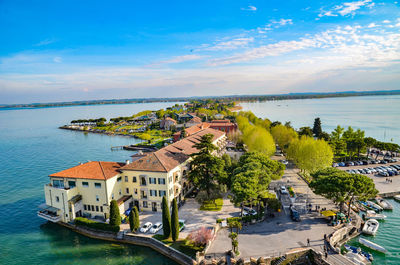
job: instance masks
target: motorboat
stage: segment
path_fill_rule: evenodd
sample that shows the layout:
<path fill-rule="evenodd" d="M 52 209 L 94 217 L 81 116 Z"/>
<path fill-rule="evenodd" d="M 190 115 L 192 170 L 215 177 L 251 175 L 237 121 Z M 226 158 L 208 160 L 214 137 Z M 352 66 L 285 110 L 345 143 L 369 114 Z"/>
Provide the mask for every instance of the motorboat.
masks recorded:
<path fill-rule="evenodd" d="M 372 209 L 376 211 L 378 211 L 378 212 L 383 210 L 383 208 L 377 204 L 371 201 L 366 201 L 367 206 Z"/>
<path fill-rule="evenodd" d="M 360 237 L 359 239 L 359 243 L 371 249 L 375 250 L 379 252 L 385 253 L 388 251 L 383 247 L 366 239 Z"/>
<path fill-rule="evenodd" d="M 399 202 L 400 202 L 400 195 L 395 195 L 394 197 L 394 201 L 395 200 Z"/>
<path fill-rule="evenodd" d="M 350 252 L 349 252 L 345 254 L 345 258 L 346 257 L 354 264 L 360 265 L 364 265 L 371 264 L 371 262 L 366 258 L 362 255 L 358 253 Z"/>
<path fill-rule="evenodd" d="M 375 199 L 378 205 L 382 207 L 385 210 L 393 210 L 393 206 L 386 200 L 380 197 L 376 197 L 376 199 Z"/>
<path fill-rule="evenodd" d="M 359 210 L 366 212 L 367 210 L 367 208 L 361 203 L 360 202 L 356 202 L 356 206 L 360 209 Z"/>
<path fill-rule="evenodd" d="M 384 214 L 379 214 L 372 210 L 367 210 L 365 217 L 368 221 L 368 219 L 383 220 L 386 219 L 387 216 L 383 215 Z"/>
<path fill-rule="evenodd" d="M 376 235 L 377 232 L 379 227 L 379 222 L 377 220 L 373 219 L 370 219 L 366 221 L 363 227 L 362 232 L 366 234 L 372 235 Z"/>
<path fill-rule="evenodd" d="M 372 254 L 362 250 L 360 247 L 356 247 L 345 244 L 344 247 L 348 252 L 352 252 L 355 253 L 360 254 L 366 258 L 367 260 L 372 262 L 373 260 L 373 256 Z"/>

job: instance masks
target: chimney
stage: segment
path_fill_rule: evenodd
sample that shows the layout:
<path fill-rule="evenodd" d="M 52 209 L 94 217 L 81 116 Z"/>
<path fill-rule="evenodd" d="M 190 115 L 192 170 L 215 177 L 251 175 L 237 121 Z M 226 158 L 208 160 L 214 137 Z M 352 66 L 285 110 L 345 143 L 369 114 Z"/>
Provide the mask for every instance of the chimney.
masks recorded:
<path fill-rule="evenodd" d="M 130 160 L 126 160 L 126 165 L 129 165 L 130 164 Z"/>

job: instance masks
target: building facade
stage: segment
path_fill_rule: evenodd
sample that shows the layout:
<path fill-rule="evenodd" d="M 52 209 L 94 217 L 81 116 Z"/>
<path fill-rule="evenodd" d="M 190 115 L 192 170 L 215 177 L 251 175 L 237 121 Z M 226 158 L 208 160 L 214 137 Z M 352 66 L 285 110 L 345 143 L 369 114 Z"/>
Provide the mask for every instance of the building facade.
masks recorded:
<path fill-rule="evenodd" d="M 50 175 L 50 183 L 44 186 L 46 203 L 41 205 L 37 215 L 52 222 L 69 222 L 80 216 L 107 221 L 109 217 L 109 206 L 112 199 L 118 202 L 121 214 L 133 206 L 137 206 L 140 211 L 161 211 L 162 196 L 166 196 L 170 203 L 175 197 L 179 203 L 191 189 L 187 176 L 190 169 L 190 155 L 198 151 L 192 146 L 199 141 L 202 135 L 213 134 L 213 144 L 219 148 L 213 154 L 219 156 L 225 152 L 226 142 L 226 133 L 210 128 L 206 128 L 190 136 L 165 147 L 155 152 L 150 153 L 132 161 L 126 161 L 125 163 L 94 161 L 85 163 Z"/>

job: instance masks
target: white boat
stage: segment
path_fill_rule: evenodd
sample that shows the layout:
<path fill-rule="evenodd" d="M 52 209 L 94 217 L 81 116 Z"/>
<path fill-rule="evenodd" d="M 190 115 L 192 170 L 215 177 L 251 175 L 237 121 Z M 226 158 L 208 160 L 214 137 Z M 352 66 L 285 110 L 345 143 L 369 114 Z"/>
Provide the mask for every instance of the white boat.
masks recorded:
<path fill-rule="evenodd" d="M 395 200 L 399 202 L 400 202 L 400 195 L 395 195 L 394 197 L 394 201 Z"/>
<path fill-rule="evenodd" d="M 382 215 L 384 214 L 379 214 L 372 210 L 367 210 L 365 218 L 368 220 L 368 219 L 383 220 L 388 216 Z"/>
<path fill-rule="evenodd" d="M 345 254 L 346 257 L 355 264 L 360 265 L 364 265 L 371 264 L 371 262 L 362 255 L 357 253 L 351 252 L 349 252 Z"/>
<path fill-rule="evenodd" d="M 380 197 L 377 197 L 376 200 L 378 205 L 382 207 L 385 210 L 393 210 L 393 206 L 387 201 Z"/>
<path fill-rule="evenodd" d="M 359 239 L 359 243 L 371 249 L 384 253 L 385 253 L 388 251 L 383 247 L 366 239 L 360 237 Z"/>
<path fill-rule="evenodd" d="M 379 222 L 377 220 L 373 219 L 368 219 L 370 220 L 367 220 L 363 227 L 362 232 L 366 234 L 372 235 L 376 235 L 377 232 L 379 227 Z"/>
<path fill-rule="evenodd" d="M 383 209 L 382 207 L 375 203 L 371 201 L 367 201 L 366 203 L 368 207 L 369 207 L 376 211 L 382 211 Z"/>

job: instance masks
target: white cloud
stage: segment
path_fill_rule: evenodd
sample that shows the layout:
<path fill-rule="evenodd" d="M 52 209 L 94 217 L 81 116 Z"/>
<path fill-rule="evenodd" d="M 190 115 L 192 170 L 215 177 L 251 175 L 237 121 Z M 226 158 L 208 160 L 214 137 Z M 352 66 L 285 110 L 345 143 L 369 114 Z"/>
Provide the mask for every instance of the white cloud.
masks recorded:
<path fill-rule="evenodd" d="M 250 5 L 246 8 L 241 8 L 241 10 L 250 11 L 255 11 L 258 9 L 254 6 Z"/>
<path fill-rule="evenodd" d="M 54 39 L 46 39 L 44 40 L 43 40 L 38 43 L 34 44 L 34 46 L 45 46 L 53 43 L 57 41 Z"/>
<path fill-rule="evenodd" d="M 360 1 L 348 2 L 342 3 L 344 4 L 334 6 L 331 10 L 325 11 L 321 10 L 321 12 L 318 16 L 318 17 L 331 16 L 339 16 L 337 15 L 345 16 L 350 14 L 354 15 L 356 10 L 357 10 L 364 6 L 371 8 L 375 6 L 375 3 L 372 2 L 372 0 L 362 0 Z"/>
<path fill-rule="evenodd" d="M 234 50 L 238 48 L 240 48 L 247 47 L 249 43 L 253 42 L 255 38 L 251 37 L 242 37 L 238 38 L 234 38 L 229 40 L 223 40 L 215 43 L 211 45 L 207 44 L 204 44 L 199 48 L 195 50 L 200 51 L 221 51 Z"/>
<path fill-rule="evenodd" d="M 392 22 L 389 20 L 384 20 L 383 19 L 382 23 L 388 24 Z"/>
<path fill-rule="evenodd" d="M 203 56 L 192 54 L 190 55 L 188 55 L 176 56 L 170 59 L 162 61 L 157 62 L 152 65 L 170 64 L 181 63 L 187 61 L 198 60 L 202 58 L 203 58 Z"/>
<path fill-rule="evenodd" d="M 368 26 L 368 28 L 373 28 L 377 26 L 375 23 L 370 23 Z"/>
<path fill-rule="evenodd" d="M 62 62 L 62 58 L 57 56 L 58 57 L 54 57 L 53 60 L 55 63 L 61 63 Z"/>

